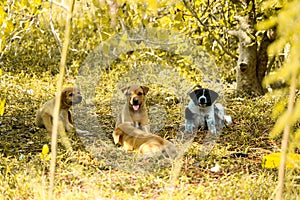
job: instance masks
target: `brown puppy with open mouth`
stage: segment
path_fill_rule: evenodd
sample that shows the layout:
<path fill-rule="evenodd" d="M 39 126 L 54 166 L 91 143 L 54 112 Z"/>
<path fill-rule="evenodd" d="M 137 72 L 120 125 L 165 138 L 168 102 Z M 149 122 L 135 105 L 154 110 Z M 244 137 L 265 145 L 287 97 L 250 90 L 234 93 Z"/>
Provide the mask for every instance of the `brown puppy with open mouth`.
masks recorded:
<path fill-rule="evenodd" d="M 124 122 L 126 123 L 119 124 L 113 134 L 114 143 L 116 144 L 120 144 L 126 151 L 134 151 L 134 150 L 138 151 L 138 153 L 145 155 L 150 155 L 156 153 L 162 153 L 167 156 L 173 158 L 175 158 L 177 154 L 176 150 L 175 145 L 159 136 L 154 134 L 148 133 L 133 126 L 131 122 Z"/>
<path fill-rule="evenodd" d="M 74 126 L 73 125 L 73 119 L 72 114 L 70 110 L 70 107 L 75 104 L 79 104 L 82 100 L 82 97 L 79 89 L 70 87 L 66 87 L 68 88 L 64 88 L 61 94 L 60 112 L 59 121 L 59 127 L 62 124 L 67 132 L 75 131 L 76 130 Z M 36 117 L 36 125 L 39 127 L 48 129 L 47 130 L 49 135 L 51 136 L 52 134 L 53 118 L 53 114 L 55 102 L 55 98 L 53 98 L 42 105 L 37 112 Z"/>
<path fill-rule="evenodd" d="M 146 86 L 136 85 L 130 85 L 130 86 L 123 88 L 122 91 L 126 96 L 127 97 L 126 102 L 121 112 L 118 117 L 116 124 L 116 128 L 119 124 L 126 122 L 132 122 L 134 127 L 141 129 L 148 133 L 150 132 L 150 129 L 148 115 L 145 103 L 145 97 L 149 90 L 150 89 Z"/>

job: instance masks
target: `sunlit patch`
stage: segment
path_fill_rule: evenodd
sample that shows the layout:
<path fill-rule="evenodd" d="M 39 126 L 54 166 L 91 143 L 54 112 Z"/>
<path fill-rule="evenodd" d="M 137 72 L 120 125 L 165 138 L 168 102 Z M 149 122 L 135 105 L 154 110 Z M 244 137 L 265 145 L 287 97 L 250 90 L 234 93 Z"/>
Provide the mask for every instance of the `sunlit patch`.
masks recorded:
<path fill-rule="evenodd" d="M 90 54 L 87 57 L 79 71 L 77 79 L 77 85 L 81 90 L 85 103 L 77 107 L 77 113 L 74 122 L 78 123 L 77 127 L 88 131 L 94 135 L 93 139 L 88 137 L 82 136 L 88 149 L 100 157 L 106 160 L 108 165 L 112 165 L 111 161 L 118 163 L 118 167 L 124 170 L 141 170 L 150 171 L 158 167 L 169 166 L 176 160 L 168 159 L 159 156 L 147 159 L 148 164 L 144 166 L 145 158 L 138 155 L 136 160 L 128 159 L 128 156 L 136 156 L 131 153 L 127 154 L 112 143 L 111 139 L 111 135 L 114 130 L 114 122 L 124 103 L 126 97 L 122 93 L 121 89 L 131 84 L 147 85 L 150 89 L 147 95 L 146 105 L 149 113 L 150 125 L 151 132 L 156 134 L 173 142 L 179 151 L 182 157 L 189 147 L 194 136 L 188 138 L 182 137 L 183 133 L 181 127 L 184 122 L 184 110 L 189 100 L 187 93 L 195 83 L 200 83 L 205 87 L 213 89 L 221 95 L 223 94 L 222 85 L 218 76 L 218 71 L 211 56 L 203 50 L 201 46 L 192 44 L 194 43 L 177 32 L 165 29 L 151 28 L 134 31 L 128 31 L 125 33 L 120 33 L 109 39 L 104 42 Z M 132 104 L 133 110 L 138 110 L 140 106 Z M 90 119 L 86 124 L 82 122 L 81 118 Z M 170 60 L 170 56 L 177 64 L 172 66 Z M 209 146 L 212 146 L 217 137 L 210 141 Z M 199 152 L 199 155 L 204 155 L 209 152 L 204 153 Z M 96 93 L 101 91 L 101 96 Z M 202 148 L 205 152 L 208 148 Z M 126 52 L 133 52 L 130 55 Z M 156 161 L 161 159 L 161 163 Z M 97 145 L 105 143 L 105 145 Z"/>

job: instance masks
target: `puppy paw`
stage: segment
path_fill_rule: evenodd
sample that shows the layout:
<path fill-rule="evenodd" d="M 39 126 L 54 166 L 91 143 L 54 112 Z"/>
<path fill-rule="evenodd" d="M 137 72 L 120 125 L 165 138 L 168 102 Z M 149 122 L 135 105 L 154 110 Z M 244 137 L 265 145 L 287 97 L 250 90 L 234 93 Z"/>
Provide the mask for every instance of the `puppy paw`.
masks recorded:
<path fill-rule="evenodd" d="M 193 132 L 193 129 L 194 131 L 196 127 L 192 120 L 187 120 L 186 118 L 185 127 L 185 132 Z"/>

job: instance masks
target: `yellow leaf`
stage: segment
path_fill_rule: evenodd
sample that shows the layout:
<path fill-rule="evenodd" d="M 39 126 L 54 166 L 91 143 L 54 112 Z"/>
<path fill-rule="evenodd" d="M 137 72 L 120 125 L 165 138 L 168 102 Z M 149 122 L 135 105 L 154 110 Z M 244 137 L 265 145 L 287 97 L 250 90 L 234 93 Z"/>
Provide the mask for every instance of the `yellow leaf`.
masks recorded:
<path fill-rule="evenodd" d="M 197 7 L 201 6 L 201 1 L 200 0 L 196 0 L 195 3 L 195 7 Z"/>
<path fill-rule="evenodd" d="M 160 23 L 162 27 L 169 27 L 169 26 L 171 22 L 170 16 L 164 16 L 158 20 Z"/>
<path fill-rule="evenodd" d="M 299 111 L 300 107 L 300 100 L 296 101 L 293 111 L 291 113 L 286 110 L 284 111 L 278 119 L 272 130 L 270 134 L 270 137 L 273 138 L 279 135 L 284 129 L 288 124 L 290 126 L 296 123 L 300 117 Z"/>
<path fill-rule="evenodd" d="M 175 13 L 175 11 L 173 7 L 170 7 L 169 10 L 170 14 L 174 15 Z"/>
<path fill-rule="evenodd" d="M 96 8 L 100 8 L 103 7 L 103 2 L 100 0 L 92 0 L 93 4 Z M 118 5 L 124 5 L 119 1 L 117 1 Z"/>
<path fill-rule="evenodd" d="M 4 115 L 5 105 L 6 100 L 5 99 L 1 100 L 3 99 L 0 99 L 0 116 L 3 116 Z"/>
<path fill-rule="evenodd" d="M 0 22 L 3 23 L 3 20 L 4 22 L 6 15 L 7 17 L 7 14 L 2 6 L 0 8 Z"/>
<path fill-rule="evenodd" d="M 180 2 L 176 4 L 175 7 L 175 8 L 180 10 L 184 10 L 185 7 L 182 2 Z"/>
<path fill-rule="evenodd" d="M 274 26 L 278 23 L 278 19 L 274 17 L 270 17 L 268 20 L 264 20 L 264 21 L 258 23 L 257 28 L 259 30 L 265 30 L 269 29 L 269 28 Z"/>
<path fill-rule="evenodd" d="M 262 9 L 263 9 L 276 8 L 274 7 L 281 8 L 283 6 L 282 3 L 282 2 L 275 0 L 270 0 L 262 2 Z"/>
<path fill-rule="evenodd" d="M 30 4 L 28 0 L 21 0 L 21 4 L 19 4 L 23 7 L 30 7 Z"/>
<path fill-rule="evenodd" d="M 290 141 L 289 149 L 291 153 L 292 152 L 296 150 L 294 149 L 299 149 L 300 145 L 300 129 L 297 129 L 291 138 Z"/>
<path fill-rule="evenodd" d="M 149 1 L 148 2 L 149 10 L 153 11 L 155 14 L 157 11 L 158 4 L 157 6 L 158 2 L 155 0 L 151 0 Z"/>
<path fill-rule="evenodd" d="M 42 153 L 44 155 L 45 155 L 49 153 L 49 148 L 47 144 L 45 144 L 44 146 L 43 144 Z"/>
<path fill-rule="evenodd" d="M 275 105 L 272 113 L 272 118 L 275 119 L 279 117 L 279 115 L 283 113 L 285 109 L 288 102 L 286 101 L 289 101 L 285 98 L 283 99 Z"/>
<path fill-rule="evenodd" d="M 274 153 L 267 155 L 263 157 L 262 162 L 262 167 L 265 168 L 277 168 L 280 164 L 281 157 L 281 153 Z M 289 153 L 291 154 L 287 154 L 286 167 L 289 168 L 299 168 L 300 166 L 300 155 L 298 154 Z"/>
<path fill-rule="evenodd" d="M 270 135 L 271 138 L 277 137 L 283 130 L 285 126 L 286 126 L 289 121 L 290 114 L 286 111 L 278 118 L 278 119 L 271 132 Z"/>
<path fill-rule="evenodd" d="M 30 23 L 28 20 L 25 24 L 24 29 L 25 30 L 29 27 Z"/>

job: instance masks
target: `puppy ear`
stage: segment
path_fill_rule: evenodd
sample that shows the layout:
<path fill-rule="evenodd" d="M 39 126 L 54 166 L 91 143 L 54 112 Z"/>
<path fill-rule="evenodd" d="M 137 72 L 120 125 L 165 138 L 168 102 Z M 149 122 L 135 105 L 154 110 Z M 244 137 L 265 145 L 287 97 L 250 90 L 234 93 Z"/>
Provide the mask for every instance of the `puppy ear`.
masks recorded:
<path fill-rule="evenodd" d="M 65 98 L 66 100 L 67 95 L 67 91 L 65 90 L 64 89 L 61 93 L 61 102 L 64 102 Z"/>
<path fill-rule="evenodd" d="M 216 91 L 210 90 L 209 89 L 210 100 L 211 98 L 211 103 L 212 103 L 219 97 L 218 93 L 214 92 Z"/>
<path fill-rule="evenodd" d="M 126 95 L 127 93 L 128 95 L 128 91 L 130 87 L 131 86 L 126 86 L 128 87 L 125 87 L 121 89 L 122 93 Z"/>
<path fill-rule="evenodd" d="M 198 105 L 198 99 L 200 96 L 200 94 L 202 90 L 200 89 L 196 90 L 195 90 L 189 93 L 190 98 L 192 99 L 195 105 Z"/>
<path fill-rule="evenodd" d="M 148 93 L 149 89 L 149 87 L 145 86 L 141 86 L 141 87 L 143 90 L 145 95 Z"/>

